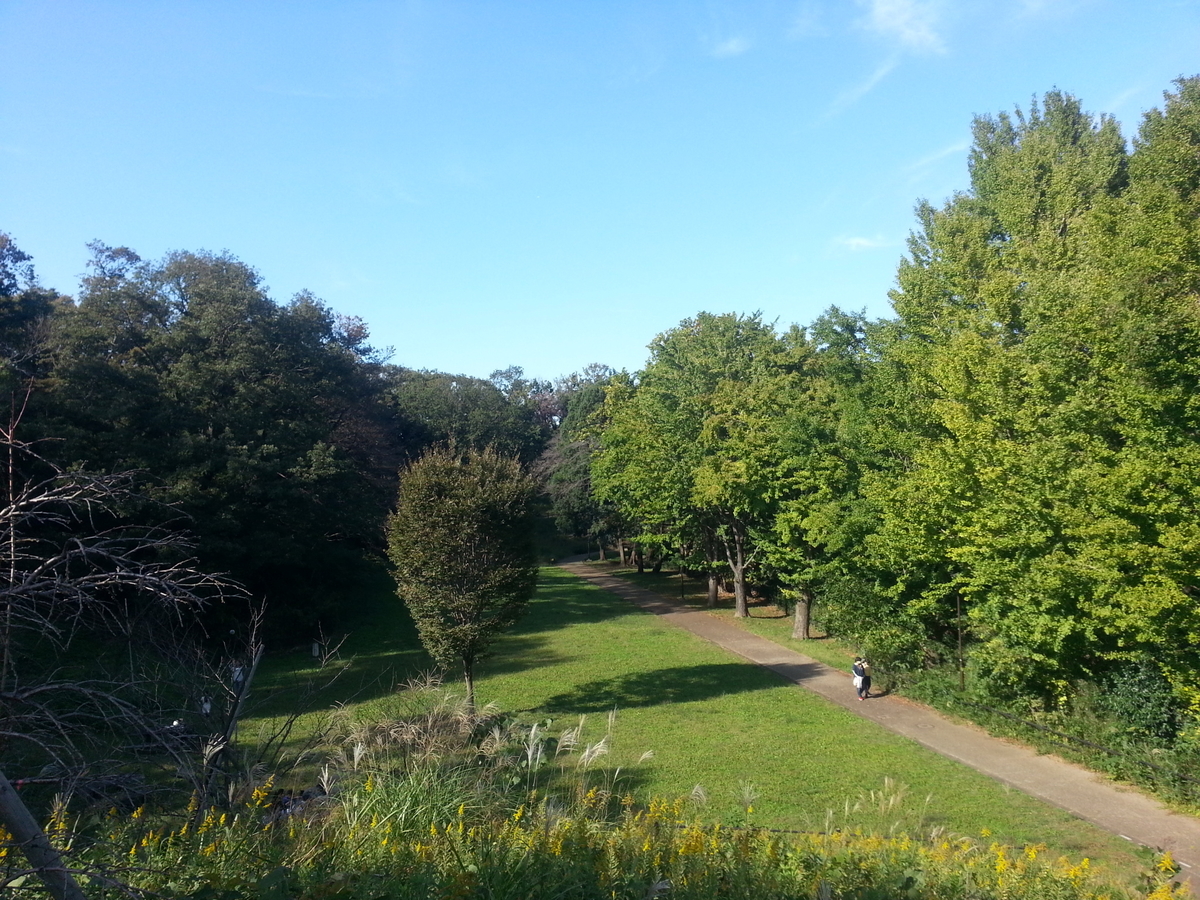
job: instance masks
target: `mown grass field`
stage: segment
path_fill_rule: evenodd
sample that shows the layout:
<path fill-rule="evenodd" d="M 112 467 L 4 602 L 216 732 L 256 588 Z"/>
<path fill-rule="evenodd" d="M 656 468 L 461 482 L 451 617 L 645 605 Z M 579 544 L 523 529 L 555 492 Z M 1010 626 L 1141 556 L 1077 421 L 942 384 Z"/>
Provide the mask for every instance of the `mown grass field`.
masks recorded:
<path fill-rule="evenodd" d="M 587 737 L 594 742 L 604 733 L 609 712 L 617 710 L 611 752 L 603 759 L 604 777 L 645 803 L 650 797 L 690 795 L 699 784 L 708 801 L 696 811 L 701 817 L 733 824 L 746 821 L 773 828 L 821 831 L 832 825 L 884 830 L 896 826 L 917 834 L 934 830 L 1017 844 L 1045 844 L 1051 852 L 1090 858 L 1119 874 L 1141 866 L 1148 857 L 1124 842 L 892 734 L 689 635 L 560 570 L 548 568 L 529 615 L 497 643 L 495 656 L 476 673 L 479 702 L 492 702 L 527 723 L 542 722 L 555 734 L 588 715 Z M 333 686 L 306 701 L 323 708 L 338 700 L 345 716 L 380 717 L 393 707 L 394 686 L 409 674 L 430 668 L 406 616 L 382 580 L 374 597 L 364 597 L 363 624 L 341 647 L 347 669 Z M 311 656 L 298 653 L 269 659 L 260 673 L 255 693 L 268 701 L 242 733 L 269 726 L 297 697 L 294 686 L 313 674 Z M 899 807 L 888 803 L 903 792 Z M 654 758 L 638 763 L 648 749 Z"/>
<path fill-rule="evenodd" d="M 791 638 L 793 618 L 772 604 L 761 604 L 751 600 L 751 617 L 735 621 L 739 625 L 758 635 L 794 649 L 801 649 L 803 653 L 825 664 L 848 672 L 857 649 L 825 636 L 815 624 L 810 630 L 813 637 L 800 647 Z M 706 586 L 702 580 L 686 578 L 681 592 L 679 573 L 672 571 L 638 573 L 634 569 L 618 567 L 616 562 L 592 563 L 608 574 L 619 577 L 695 609 L 707 608 Z M 734 621 L 732 595 L 722 597 L 718 607 L 709 612 L 715 616 Z"/>

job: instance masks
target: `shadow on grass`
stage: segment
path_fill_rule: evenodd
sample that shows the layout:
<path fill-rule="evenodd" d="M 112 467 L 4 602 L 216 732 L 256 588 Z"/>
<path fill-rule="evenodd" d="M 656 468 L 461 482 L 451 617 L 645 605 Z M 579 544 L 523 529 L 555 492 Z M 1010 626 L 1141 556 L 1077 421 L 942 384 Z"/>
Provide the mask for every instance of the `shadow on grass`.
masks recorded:
<path fill-rule="evenodd" d="M 496 646 L 495 653 L 481 662 L 478 674 L 495 675 L 529 671 L 563 662 L 567 657 L 549 649 L 550 641 L 534 632 L 508 634 Z"/>
<path fill-rule="evenodd" d="M 247 717 L 278 716 L 329 708 L 333 705 L 366 701 L 392 693 L 397 685 L 420 673 L 432 670 L 435 664 L 421 646 L 415 625 L 403 603 L 396 597 L 394 583 L 382 565 L 368 566 L 359 576 L 362 585 L 353 598 L 353 606 L 344 611 L 331 643 L 345 636 L 330 666 L 320 668 L 307 649 L 267 654 L 258 671 L 252 693 L 253 701 Z"/>
<path fill-rule="evenodd" d="M 590 561 L 596 572 L 618 578 L 631 584 L 657 594 L 668 600 L 692 610 L 713 609 L 708 604 L 706 579 L 688 575 L 681 590 L 678 570 L 666 570 L 656 573 L 648 570 L 640 573 L 631 568 L 622 568 L 614 561 L 599 562 Z M 755 618 L 772 619 L 791 619 L 791 614 L 781 609 L 774 602 L 751 596 L 748 601 L 750 615 Z M 733 609 L 734 601 L 732 595 L 722 594 L 714 609 Z"/>
<path fill-rule="evenodd" d="M 396 686 L 417 675 L 439 669 L 421 646 L 417 630 L 404 604 L 395 595 L 394 582 L 381 565 L 362 573 L 363 586 L 339 624 L 347 636 L 332 667 L 322 672 L 306 650 L 267 654 L 255 680 L 253 704 L 246 717 L 275 716 L 326 709 L 334 705 L 370 701 L 394 692 Z M 529 671 L 562 662 L 565 655 L 550 648 L 555 641 L 544 636 L 557 630 L 642 614 L 627 602 L 554 566 L 541 569 L 538 590 L 526 614 L 512 629 L 499 636 L 492 654 L 483 665 L 487 674 Z M 731 686 L 702 688 L 703 677 L 692 686 L 697 690 L 740 690 Z M 451 682 L 462 676 L 456 666 L 446 674 Z M 614 704 L 607 702 L 587 709 L 609 709 Z M 341 669 L 336 679 L 332 679 L 333 669 Z M 668 698 L 647 702 L 673 702 Z M 586 688 L 576 692 L 586 696 Z"/>
<path fill-rule="evenodd" d="M 552 713 L 587 713 L 704 700 L 724 695 L 762 689 L 773 686 L 773 680 L 758 666 L 742 663 L 723 663 L 661 669 L 586 682 L 569 691 L 548 698 L 539 708 Z"/>
<path fill-rule="evenodd" d="M 630 614 L 632 609 L 626 602 L 570 573 L 555 567 L 541 569 L 537 595 L 528 615 L 517 627 L 516 631 L 532 628 L 540 631 L 608 620 Z"/>
<path fill-rule="evenodd" d="M 275 716 L 326 709 L 336 703 L 358 703 L 386 696 L 410 678 L 439 668 L 422 648 L 415 624 L 404 604 L 396 597 L 394 584 L 382 566 L 364 576 L 365 586 L 341 624 L 347 636 L 332 667 L 320 670 L 306 650 L 269 654 L 259 669 L 254 688 L 254 701 L 246 717 Z M 529 670 L 563 661 L 562 656 L 547 649 L 550 642 L 541 633 L 631 614 L 632 607 L 556 568 L 543 568 L 540 574 L 538 591 L 527 612 L 514 628 L 499 637 L 495 655 L 486 661 L 487 672 L 509 672 Z M 461 671 L 451 666 L 449 681 L 461 677 Z"/>

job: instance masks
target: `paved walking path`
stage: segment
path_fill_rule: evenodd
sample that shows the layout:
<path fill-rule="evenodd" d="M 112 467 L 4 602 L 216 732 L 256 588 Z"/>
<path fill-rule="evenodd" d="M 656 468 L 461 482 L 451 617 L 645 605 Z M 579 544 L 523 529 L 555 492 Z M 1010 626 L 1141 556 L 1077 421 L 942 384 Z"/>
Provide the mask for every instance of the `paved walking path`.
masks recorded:
<path fill-rule="evenodd" d="M 880 697 L 861 702 L 856 698 L 848 672 L 842 672 L 702 611 L 691 610 L 668 601 L 659 595 L 577 561 L 562 561 L 559 566 L 699 636 L 772 671 L 786 679 L 888 729 L 1008 785 L 1061 808 L 1101 828 L 1148 847 L 1171 851 L 1177 862 L 1200 873 L 1200 820 L 1172 812 L 1155 800 L 1135 790 L 1118 787 L 1086 769 L 953 722 L 930 709 L 896 697 Z"/>

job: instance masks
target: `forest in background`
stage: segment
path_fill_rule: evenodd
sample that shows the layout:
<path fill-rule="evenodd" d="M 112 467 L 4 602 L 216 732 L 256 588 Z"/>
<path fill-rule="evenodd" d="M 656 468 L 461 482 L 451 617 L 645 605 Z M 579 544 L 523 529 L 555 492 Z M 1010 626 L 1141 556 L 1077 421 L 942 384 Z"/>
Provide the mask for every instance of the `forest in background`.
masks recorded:
<path fill-rule="evenodd" d="M 525 379 L 515 366 L 486 380 L 403 368 L 369 345 L 368 327 L 303 294 L 282 305 L 270 299 L 253 268 L 227 255 L 181 252 L 148 262 L 129 249 L 96 244 L 80 294 L 70 299 L 38 284 L 28 256 L 7 237 L 0 244 L 0 318 L 9 498 L 54 472 L 120 476 L 137 485 L 99 517 L 191 533 L 198 570 L 225 573 L 266 606 L 266 631 L 284 642 L 304 641 L 348 615 L 363 568 L 380 557 L 400 466 L 437 443 L 496 447 L 540 473 L 550 511 L 564 533 L 632 548 L 646 565 L 673 559 L 692 572 L 730 583 L 740 613 L 754 596 L 779 600 L 796 611 L 799 638 L 814 622 L 861 647 L 891 674 L 950 670 L 982 695 L 1035 712 L 1068 709 L 1090 690 L 1136 739 L 1162 746 L 1200 746 L 1198 447 L 1200 346 L 1200 79 L 1184 79 L 1127 143 L 1113 119 L 1088 115 L 1075 97 L 1052 91 L 1030 109 L 976 119 L 968 188 L 938 207 L 923 202 L 891 296 L 895 316 L 877 322 L 833 307 L 812 324 L 780 329 L 755 314 L 702 314 L 655 338 L 642 371 L 615 373 L 599 364 L 553 383 Z M 4 679 L 41 653 L 4 626 Z M 249 618 L 232 600 L 206 612 L 209 634 Z M 70 626 L 83 632 L 100 620 L 74 606 Z M 54 523 L 22 520 L 22 527 L 41 535 Z"/>

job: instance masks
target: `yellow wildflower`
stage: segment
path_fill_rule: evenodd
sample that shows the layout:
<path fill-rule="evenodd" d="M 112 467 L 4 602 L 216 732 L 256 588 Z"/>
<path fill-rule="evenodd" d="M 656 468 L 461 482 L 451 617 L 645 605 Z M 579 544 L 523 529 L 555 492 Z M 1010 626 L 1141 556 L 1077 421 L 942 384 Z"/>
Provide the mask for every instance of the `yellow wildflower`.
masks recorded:
<path fill-rule="evenodd" d="M 264 783 L 253 791 L 250 805 L 254 807 L 260 807 L 264 805 L 272 787 L 274 779 L 273 773 Z"/>

